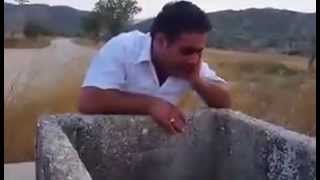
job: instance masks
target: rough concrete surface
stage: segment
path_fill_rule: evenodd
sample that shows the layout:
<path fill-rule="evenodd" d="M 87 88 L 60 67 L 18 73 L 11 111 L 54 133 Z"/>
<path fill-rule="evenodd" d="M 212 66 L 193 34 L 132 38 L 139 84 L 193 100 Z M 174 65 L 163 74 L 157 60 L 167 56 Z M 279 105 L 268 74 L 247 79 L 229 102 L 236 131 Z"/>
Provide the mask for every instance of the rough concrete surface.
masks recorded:
<path fill-rule="evenodd" d="M 160 128 L 147 116 L 128 116 L 115 115 L 111 116 L 99 115 L 91 116 L 76 114 L 67 114 L 42 117 L 38 124 L 37 147 L 37 180 L 56 179 L 107 180 L 111 179 L 132 180 L 162 180 L 166 179 L 183 180 L 193 180 L 197 179 L 206 180 L 247 180 L 251 179 L 264 180 L 315 180 L 316 154 L 316 139 L 305 136 L 231 110 L 225 110 L 203 109 L 188 117 L 188 132 L 173 136 L 167 134 Z"/>

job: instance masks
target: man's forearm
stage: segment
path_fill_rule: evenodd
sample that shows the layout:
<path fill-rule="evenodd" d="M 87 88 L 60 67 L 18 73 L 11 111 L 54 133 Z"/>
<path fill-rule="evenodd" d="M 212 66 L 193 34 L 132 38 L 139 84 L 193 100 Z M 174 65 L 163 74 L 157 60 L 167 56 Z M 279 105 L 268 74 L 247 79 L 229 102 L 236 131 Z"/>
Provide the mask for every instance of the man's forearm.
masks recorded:
<path fill-rule="evenodd" d="M 195 91 L 199 94 L 209 107 L 220 108 L 230 108 L 231 106 L 231 98 L 226 84 L 218 83 L 220 84 L 214 83 L 210 83 L 206 80 L 200 78 L 193 82 L 192 81 L 192 86 Z"/>
<path fill-rule="evenodd" d="M 144 115 L 149 113 L 149 108 L 152 104 L 157 98 L 151 96 L 126 92 L 122 92 L 118 90 L 99 90 L 95 88 L 88 88 L 84 89 L 83 88 L 80 98 L 79 108 L 80 112 L 90 114 L 137 114 Z"/>

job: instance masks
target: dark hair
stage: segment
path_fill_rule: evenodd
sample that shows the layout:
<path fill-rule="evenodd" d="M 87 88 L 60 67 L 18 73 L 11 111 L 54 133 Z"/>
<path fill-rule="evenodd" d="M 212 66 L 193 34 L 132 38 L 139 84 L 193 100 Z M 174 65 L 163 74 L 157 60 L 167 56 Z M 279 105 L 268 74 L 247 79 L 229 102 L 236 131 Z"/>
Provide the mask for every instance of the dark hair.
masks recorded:
<path fill-rule="evenodd" d="M 212 28 L 211 24 L 209 20 L 204 11 L 203 11 L 198 7 L 192 3 L 187 1 L 177 1 L 175 2 L 171 2 L 167 4 L 163 7 L 161 11 L 154 20 L 151 29 L 151 36 L 153 39 L 157 32 L 161 32 L 165 34 L 169 40 L 174 41 L 181 33 L 186 32 L 195 32 L 204 33 L 209 32 Z"/>

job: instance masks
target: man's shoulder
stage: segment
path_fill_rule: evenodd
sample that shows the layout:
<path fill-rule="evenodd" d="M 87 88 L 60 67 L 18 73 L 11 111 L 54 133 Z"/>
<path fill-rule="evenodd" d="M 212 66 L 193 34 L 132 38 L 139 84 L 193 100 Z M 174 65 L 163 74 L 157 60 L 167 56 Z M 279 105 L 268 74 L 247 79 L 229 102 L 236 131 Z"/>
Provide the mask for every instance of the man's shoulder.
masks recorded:
<path fill-rule="evenodd" d="M 108 52 L 108 49 L 112 47 L 112 48 L 121 49 L 121 51 L 123 51 L 122 55 L 130 54 L 131 59 L 132 58 L 136 56 L 138 57 L 148 41 L 150 41 L 150 37 L 149 33 L 144 33 L 136 30 L 134 31 L 120 33 L 119 35 L 113 37 L 105 43 L 101 49 L 101 53 Z"/>
<path fill-rule="evenodd" d="M 144 37 L 148 35 L 148 33 L 145 33 L 138 30 L 132 30 L 134 31 L 124 32 L 121 33 L 117 36 L 132 37 Z"/>
<path fill-rule="evenodd" d="M 149 36 L 148 33 L 144 33 L 137 30 L 132 31 L 126 32 L 121 33 L 118 35 L 110 39 L 110 41 L 115 41 L 123 43 L 125 45 L 136 45 L 136 43 L 143 42 Z"/>

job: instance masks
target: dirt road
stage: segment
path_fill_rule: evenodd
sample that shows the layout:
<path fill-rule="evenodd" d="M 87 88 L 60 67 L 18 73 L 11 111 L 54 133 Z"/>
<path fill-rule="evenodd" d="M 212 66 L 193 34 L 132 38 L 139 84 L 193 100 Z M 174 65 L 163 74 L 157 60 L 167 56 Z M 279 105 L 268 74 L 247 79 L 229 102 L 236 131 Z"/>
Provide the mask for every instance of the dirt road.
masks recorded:
<path fill-rule="evenodd" d="M 63 38 L 59 38 L 52 40 L 51 45 L 45 48 L 39 49 L 4 49 L 4 80 L 5 92 L 8 85 L 19 73 L 20 80 L 26 79 L 32 74 L 40 73 L 39 71 L 48 73 L 49 75 L 52 71 L 56 71 L 66 63 L 73 60 L 85 59 L 89 59 L 96 51 L 94 49 L 78 45 L 72 42 L 71 39 Z M 44 75 L 43 78 L 47 78 Z"/>

